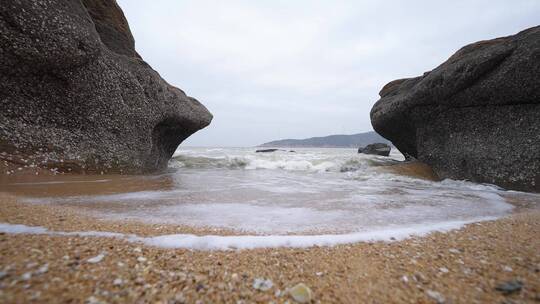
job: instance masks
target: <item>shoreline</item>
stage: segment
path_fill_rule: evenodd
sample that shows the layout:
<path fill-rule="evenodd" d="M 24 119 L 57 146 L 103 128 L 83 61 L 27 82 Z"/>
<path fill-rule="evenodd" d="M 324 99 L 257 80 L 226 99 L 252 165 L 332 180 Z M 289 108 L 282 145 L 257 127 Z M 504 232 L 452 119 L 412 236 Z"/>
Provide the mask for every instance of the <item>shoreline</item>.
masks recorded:
<path fill-rule="evenodd" d="M 456 303 L 517 301 L 522 302 L 534 302 L 540 300 L 540 210 L 523 207 L 511 215 L 494 221 L 475 223 L 445 233 L 435 232 L 422 237 L 414 237 L 392 242 L 365 242 L 329 247 L 248 249 L 237 251 L 206 251 L 158 248 L 111 238 L 75 236 L 27 235 L 0 234 L 0 272 L 0 301 L 5 303 L 28 302 L 33 298 L 38 302 L 126 302 L 141 301 L 169 303 L 216 302 L 294 302 L 286 290 L 302 282 L 313 290 L 313 303 L 342 302 Z M 71 208 L 17 203 L 16 197 L 0 193 L 0 222 L 46 227 L 58 231 L 103 231 L 129 233 L 146 236 L 174 233 L 217 234 L 216 230 L 202 230 L 185 227 L 99 220 L 81 215 Z M 521 291 L 506 295 L 495 289 L 498 284 L 518 279 L 524 285 Z M 273 287 L 265 291 L 254 289 L 253 282 L 257 278 L 271 279 Z M 95 264 L 88 261 L 102 254 L 103 259 Z M 75 287 L 79 292 L 73 293 Z"/>

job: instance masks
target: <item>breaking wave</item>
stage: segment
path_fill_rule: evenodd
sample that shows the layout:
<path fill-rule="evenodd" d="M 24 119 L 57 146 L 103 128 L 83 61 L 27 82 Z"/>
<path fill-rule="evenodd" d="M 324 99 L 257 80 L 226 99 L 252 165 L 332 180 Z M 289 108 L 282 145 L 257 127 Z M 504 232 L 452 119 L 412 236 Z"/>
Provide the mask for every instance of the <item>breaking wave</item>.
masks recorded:
<path fill-rule="evenodd" d="M 275 152 L 270 155 L 255 152 L 251 154 L 237 155 L 203 156 L 194 156 L 182 154 L 174 156 L 169 165 L 170 167 L 175 168 L 212 169 L 219 168 L 253 170 L 259 169 L 278 170 L 297 171 L 320 172 L 352 172 L 373 167 L 382 166 L 397 163 L 395 159 L 391 158 L 366 155 L 353 155 L 347 158 L 339 157 L 322 157 L 318 155 L 306 153 Z"/>

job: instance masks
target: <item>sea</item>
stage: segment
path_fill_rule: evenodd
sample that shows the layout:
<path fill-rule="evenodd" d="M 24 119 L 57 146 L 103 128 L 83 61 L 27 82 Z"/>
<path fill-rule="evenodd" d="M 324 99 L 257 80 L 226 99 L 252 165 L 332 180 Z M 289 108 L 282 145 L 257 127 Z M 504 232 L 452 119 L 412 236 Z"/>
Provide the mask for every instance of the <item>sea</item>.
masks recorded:
<path fill-rule="evenodd" d="M 360 154 L 353 148 L 285 148 L 271 153 L 257 153 L 254 147 L 233 148 L 227 147 L 184 147 L 180 146 L 170 161 L 168 170 L 161 174 L 138 176 L 105 175 L 85 176 L 56 176 L 38 180 L 15 180 L 4 186 L 7 191 L 18 195 L 26 203 L 68 206 L 94 217 L 122 221 L 128 220 L 154 224 L 168 224 L 203 228 L 207 231 L 229 231 L 237 237 L 224 247 L 250 248 L 254 247 L 331 245 L 361 241 L 398 239 L 412 235 L 458 228 L 466 224 L 496 219 L 511 214 L 516 207 L 513 202 L 540 202 L 540 195 L 506 190 L 494 185 L 447 179 L 441 180 L 429 178 L 430 174 L 416 174 L 418 170 L 396 170 L 405 158 L 394 148 L 389 157 Z M 204 248 L 219 247 L 216 240 L 192 240 Z M 167 240 L 170 247 L 196 247 L 198 245 L 180 246 L 174 238 Z M 238 240 L 238 235 L 252 238 Z"/>

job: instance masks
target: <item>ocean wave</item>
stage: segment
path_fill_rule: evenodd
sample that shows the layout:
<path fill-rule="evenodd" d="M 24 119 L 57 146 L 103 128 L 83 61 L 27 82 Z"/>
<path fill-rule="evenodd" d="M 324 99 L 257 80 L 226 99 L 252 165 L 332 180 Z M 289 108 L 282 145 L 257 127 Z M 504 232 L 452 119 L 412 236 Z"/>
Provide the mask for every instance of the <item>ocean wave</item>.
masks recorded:
<path fill-rule="evenodd" d="M 258 154 L 232 155 L 227 155 L 214 157 L 186 155 L 179 154 L 174 156 L 170 163 L 170 167 L 175 168 L 185 168 L 208 169 L 218 168 L 231 169 L 258 170 L 257 169 L 297 171 L 320 172 L 351 172 L 368 169 L 368 168 L 386 165 L 397 162 L 395 160 L 388 158 L 373 156 L 362 155 L 345 158 L 343 157 L 317 157 L 316 155 L 304 154 L 275 153 L 271 155 Z"/>
<path fill-rule="evenodd" d="M 211 157 L 197 156 L 177 155 L 172 158 L 168 166 L 175 168 L 198 168 L 202 169 L 209 168 L 223 168 L 236 169 L 245 168 L 248 163 L 247 160 L 240 157 L 227 157 L 213 158 Z"/>

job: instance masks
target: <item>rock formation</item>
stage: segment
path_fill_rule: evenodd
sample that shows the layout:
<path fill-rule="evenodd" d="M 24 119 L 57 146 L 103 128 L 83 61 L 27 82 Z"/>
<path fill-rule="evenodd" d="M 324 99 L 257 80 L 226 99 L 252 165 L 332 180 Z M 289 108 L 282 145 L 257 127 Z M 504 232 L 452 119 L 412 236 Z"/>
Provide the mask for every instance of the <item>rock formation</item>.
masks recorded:
<path fill-rule="evenodd" d="M 358 153 L 369 154 L 374 155 L 385 156 L 389 156 L 391 150 L 390 146 L 384 143 L 373 143 L 375 144 L 370 144 L 365 147 L 362 147 L 358 148 Z"/>
<path fill-rule="evenodd" d="M 381 98 L 374 106 L 371 112 L 371 121 L 375 130 L 394 144 L 404 155 L 416 158 L 432 167 L 441 178 L 464 179 L 495 184 L 511 189 L 540 192 L 540 27 L 534 27 L 511 36 L 473 43 L 462 48 L 441 65 L 419 77 L 392 81 L 382 88 L 380 94 Z"/>
<path fill-rule="evenodd" d="M 122 11 L 114 0 L 62 1 L 58 0 L 26 1 L 5 0 L 0 7 L 0 122 L 0 156 L 3 164 L 24 167 L 44 167 L 60 171 L 79 172 L 145 173 L 163 169 L 179 144 L 190 135 L 209 124 L 212 117 L 205 107 L 179 89 L 168 84 L 135 51 L 134 40 Z"/>

